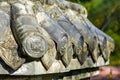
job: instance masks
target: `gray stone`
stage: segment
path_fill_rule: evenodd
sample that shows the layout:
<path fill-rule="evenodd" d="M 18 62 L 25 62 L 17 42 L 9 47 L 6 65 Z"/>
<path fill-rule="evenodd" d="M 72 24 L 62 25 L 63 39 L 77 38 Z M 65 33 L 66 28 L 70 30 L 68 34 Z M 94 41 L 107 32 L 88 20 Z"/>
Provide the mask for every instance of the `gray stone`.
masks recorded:
<path fill-rule="evenodd" d="M 104 66 L 109 64 L 109 60 L 110 54 L 114 49 L 114 40 L 109 36 L 94 26 L 87 18 L 87 11 L 84 7 L 79 4 L 78 4 L 63 0 L 4 0 L 0 1 L 0 76 L 1 74 L 0 79 L 3 80 L 38 80 L 73 80 L 86 79 L 91 76 L 96 74 L 100 66 Z M 5 76 L 2 75 L 4 74 Z"/>

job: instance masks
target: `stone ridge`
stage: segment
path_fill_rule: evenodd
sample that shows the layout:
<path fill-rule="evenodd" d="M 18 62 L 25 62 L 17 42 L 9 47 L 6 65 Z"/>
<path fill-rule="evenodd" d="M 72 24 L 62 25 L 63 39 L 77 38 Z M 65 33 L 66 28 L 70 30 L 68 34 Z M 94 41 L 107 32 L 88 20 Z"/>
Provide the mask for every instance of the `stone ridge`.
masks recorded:
<path fill-rule="evenodd" d="M 0 27 L 1 25 L 0 34 L 0 56 L 2 60 L 0 62 L 1 62 L 0 69 L 0 74 L 21 75 L 37 75 L 59 73 L 70 72 L 68 71 L 75 70 L 88 68 L 92 68 L 102 66 L 109 64 L 109 60 L 110 54 L 114 49 L 114 40 L 109 36 L 94 26 L 87 18 L 87 10 L 82 6 L 78 4 L 63 0 L 18 0 L 11 0 L 9 1 L 0 1 Z"/>

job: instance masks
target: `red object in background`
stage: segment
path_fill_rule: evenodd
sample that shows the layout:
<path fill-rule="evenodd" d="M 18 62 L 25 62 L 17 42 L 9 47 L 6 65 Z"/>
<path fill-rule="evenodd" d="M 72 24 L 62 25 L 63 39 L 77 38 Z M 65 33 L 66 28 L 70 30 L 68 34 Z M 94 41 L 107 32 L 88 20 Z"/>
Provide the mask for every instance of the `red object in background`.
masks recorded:
<path fill-rule="evenodd" d="M 100 70 L 100 74 L 99 75 L 100 77 L 104 77 L 109 76 L 110 72 L 111 72 L 111 68 L 109 67 L 101 67 Z"/>
<path fill-rule="evenodd" d="M 101 66 L 99 75 L 91 77 L 90 80 L 120 80 L 120 67 L 102 67 Z"/>
<path fill-rule="evenodd" d="M 113 80 L 120 80 L 120 67 L 111 67 L 112 71 L 112 76 Z"/>

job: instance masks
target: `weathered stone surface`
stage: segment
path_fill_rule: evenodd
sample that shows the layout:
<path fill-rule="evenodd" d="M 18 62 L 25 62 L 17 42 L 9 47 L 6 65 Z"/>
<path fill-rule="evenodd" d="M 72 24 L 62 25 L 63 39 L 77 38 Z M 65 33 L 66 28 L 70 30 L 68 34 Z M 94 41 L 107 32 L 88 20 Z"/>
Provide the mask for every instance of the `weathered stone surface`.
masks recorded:
<path fill-rule="evenodd" d="M 28 11 L 24 9 L 27 8 L 23 5 L 19 3 L 16 3 L 12 5 L 12 16 L 13 22 L 12 20 L 12 25 L 15 25 L 11 27 L 13 28 L 12 29 L 14 33 L 16 39 L 21 48 L 22 48 L 23 52 L 24 52 L 31 57 L 38 58 L 42 57 L 46 52 L 48 49 L 47 50 L 48 46 L 47 41 L 46 42 L 43 35 L 41 35 L 45 32 L 41 32 L 41 34 L 38 29 L 39 27 L 38 23 L 37 22 L 37 21 L 34 16 L 31 16 L 34 14 L 30 14 L 27 12 Z"/>
<path fill-rule="evenodd" d="M 74 47 L 73 47 L 75 55 L 77 55 L 79 60 L 80 60 L 80 63 L 83 64 L 85 60 L 84 61 L 82 57 L 84 57 L 84 59 L 86 59 L 83 54 L 82 56 L 81 53 L 85 54 L 84 53 L 82 50 L 84 50 L 82 48 L 84 45 L 84 40 L 82 34 L 76 29 L 75 25 L 72 24 L 66 16 L 64 16 L 62 12 L 58 7 L 46 5 L 46 8 L 48 8 L 48 9 L 45 10 L 50 14 L 52 15 L 50 16 L 57 20 L 57 22 L 69 35 L 72 41 Z M 49 8 L 48 7 L 49 6 Z"/>
<path fill-rule="evenodd" d="M 22 80 L 32 79 L 41 80 L 76 80 L 84 78 L 89 77 L 95 73 L 98 69 L 97 67 L 102 66 L 109 64 L 109 60 L 110 54 L 114 49 L 114 43 L 113 39 L 95 27 L 87 18 L 87 13 L 86 9 L 82 6 L 78 4 L 63 0 L 8 0 L 10 1 L 6 0 L 4 1 L 0 1 L 0 59 L 0 74 L 4 74 L 11 75 L 11 76 L 7 76 L 6 80 L 13 79 L 11 80 L 21 79 L 21 77 L 17 77 L 18 76 L 25 75 Z M 0 77 L 2 80 L 6 77 Z M 35 75 L 40 75 L 38 76 L 33 76 Z"/>
<path fill-rule="evenodd" d="M 25 60 L 19 57 L 18 54 L 17 49 L 18 47 L 14 39 L 10 26 L 10 14 L 9 16 L 10 10 L 10 5 L 5 2 L 1 2 L 0 5 L 1 5 L 0 8 L 1 8 L 0 11 L 0 31 L 1 29 L 0 33 L 1 31 L 0 36 L 1 34 L 0 39 L 0 56 L 5 63 L 13 69 L 15 70 L 19 68 L 24 62 Z M 5 7 L 4 9 L 2 8 Z"/>
<path fill-rule="evenodd" d="M 72 58 L 73 52 L 71 41 L 68 35 L 60 26 L 57 22 L 58 21 L 56 21 L 50 17 L 48 13 L 45 12 L 41 4 L 37 4 L 37 2 L 34 9 L 35 15 L 36 13 L 36 17 L 38 21 L 38 22 L 40 25 L 42 27 L 49 33 L 51 37 L 55 42 L 57 46 L 57 51 L 61 56 L 57 57 L 59 58 L 60 57 L 62 60 L 64 65 L 67 66 L 68 66 Z"/>
<path fill-rule="evenodd" d="M 69 72 L 71 73 L 59 74 L 50 74 L 46 75 L 32 76 L 21 76 L 23 77 L 19 76 L 10 76 L 8 75 L 0 76 L 1 80 L 77 80 L 84 79 L 85 80 L 90 79 L 89 76 L 93 75 L 97 75 L 98 73 L 96 70 L 98 69 L 94 69 L 90 68 L 90 69 L 83 70 L 73 71 Z M 88 72 L 89 71 L 89 73 L 85 73 Z"/>

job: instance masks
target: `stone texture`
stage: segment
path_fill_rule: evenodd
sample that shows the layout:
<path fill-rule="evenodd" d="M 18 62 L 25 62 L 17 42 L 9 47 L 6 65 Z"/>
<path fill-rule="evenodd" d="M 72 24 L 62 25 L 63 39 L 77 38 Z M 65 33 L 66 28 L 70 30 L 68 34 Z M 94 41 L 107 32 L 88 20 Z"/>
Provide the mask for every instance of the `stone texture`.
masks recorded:
<path fill-rule="evenodd" d="M 5 1 L 0 1 L 0 59 L 0 75 L 5 74 L 5 76 L 0 76 L 0 79 L 5 80 L 60 80 L 76 80 L 85 78 L 86 79 L 91 76 L 97 74 L 95 74 L 98 69 L 98 67 L 107 65 L 109 64 L 109 60 L 110 54 L 114 49 L 114 43 L 113 39 L 97 28 L 87 19 L 87 10 L 82 6 L 78 4 L 63 0 L 8 0 L 3 0 Z"/>

